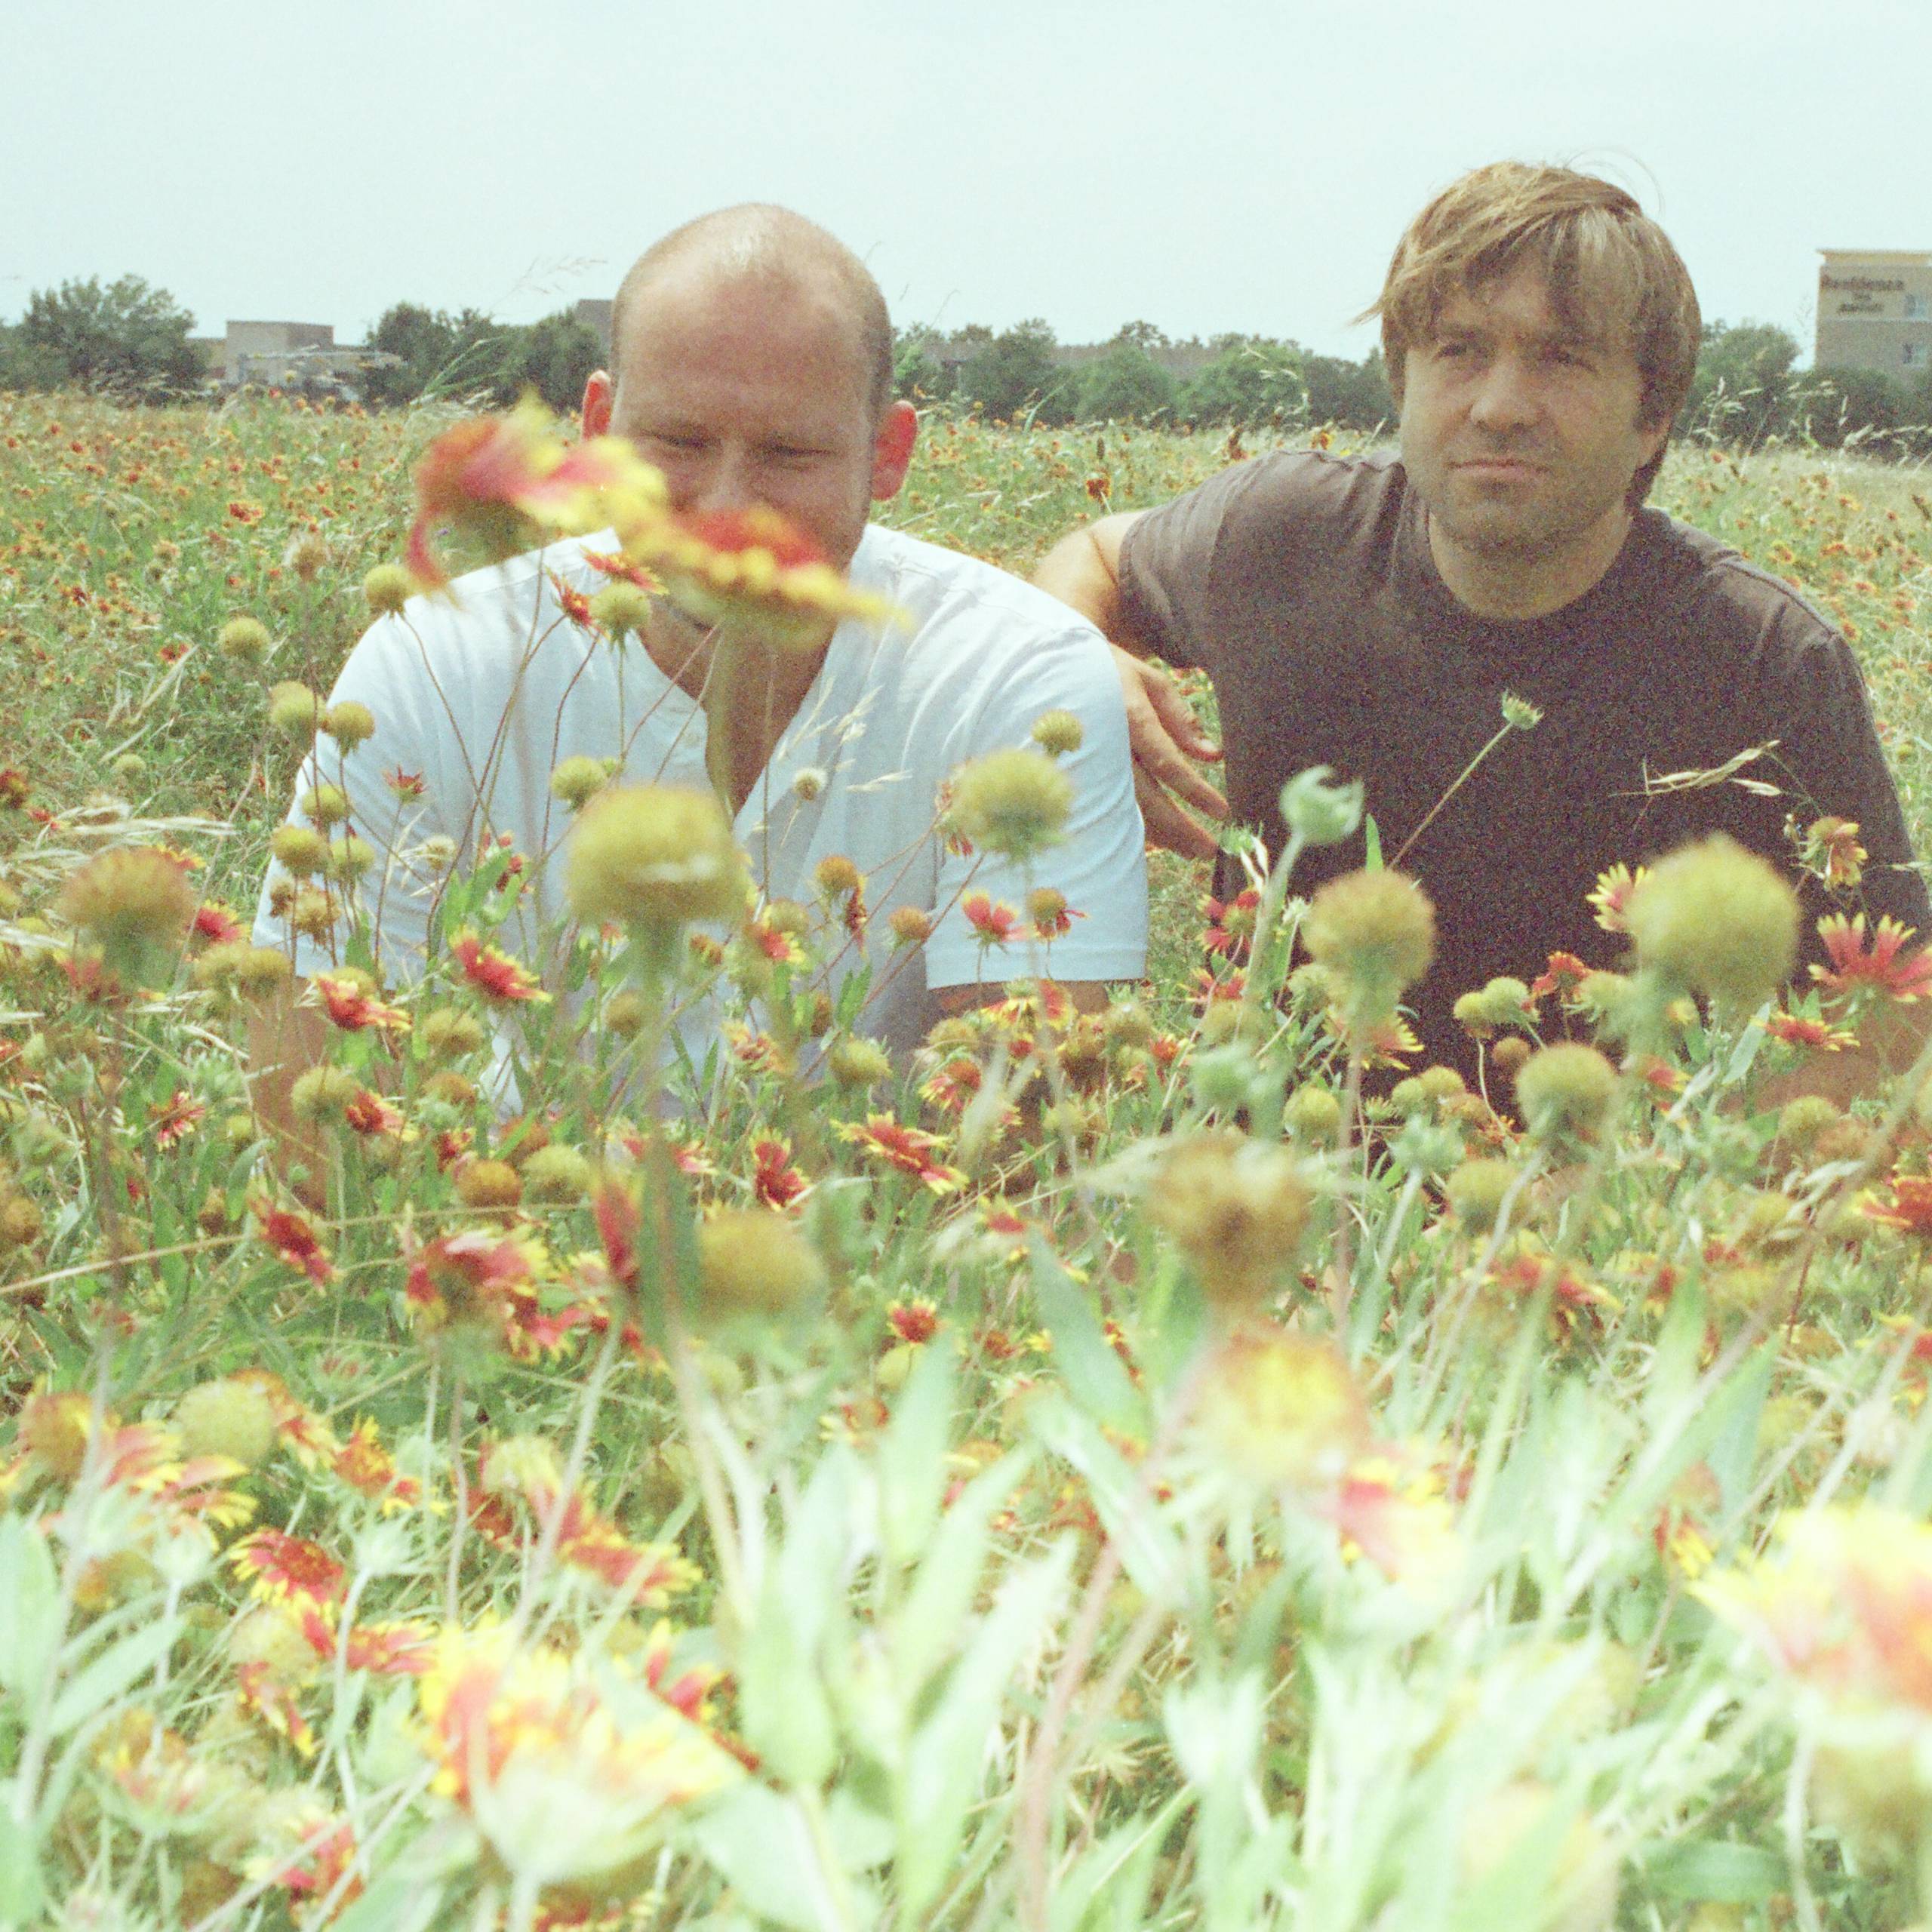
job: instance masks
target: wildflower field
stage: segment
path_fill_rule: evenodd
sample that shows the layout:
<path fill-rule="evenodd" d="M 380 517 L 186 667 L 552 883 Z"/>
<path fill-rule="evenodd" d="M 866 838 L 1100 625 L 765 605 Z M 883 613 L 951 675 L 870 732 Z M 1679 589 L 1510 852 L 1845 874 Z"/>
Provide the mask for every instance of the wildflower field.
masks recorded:
<path fill-rule="evenodd" d="M 942 1027 L 909 1071 L 884 1066 L 819 971 L 863 907 L 864 881 L 828 875 L 813 906 L 650 900 L 579 864 L 577 925 L 531 958 L 500 944 L 526 854 L 445 854 L 445 946 L 419 983 L 383 981 L 355 937 L 373 881 L 326 798 L 309 844 L 280 840 L 289 916 L 340 940 L 343 971 L 317 980 L 330 1057 L 298 1091 L 313 1158 L 278 1171 L 244 1081 L 250 1017 L 284 992 L 288 958 L 247 939 L 271 841 L 312 742 L 322 771 L 365 722 L 319 703 L 406 549 L 413 466 L 451 416 L 323 413 L 281 399 L 165 412 L 60 396 L 0 398 L 0 1924 L 131 1928 L 648 1927 L 1515 1932 L 1543 1928 L 1902 1927 L 1932 1918 L 1932 1108 L 1916 1070 L 1849 1116 L 1820 1100 L 1756 1106 L 1757 1085 L 1932 992 L 1920 938 L 1841 921 L 1811 992 L 1783 987 L 1785 902 L 1720 929 L 1702 916 L 1726 856 L 1698 852 L 1599 895 L 1638 940 L 1630 973 L 1470 988 L 1481 1090 L 1439 1069 L 1366 1081 L 1426 939 L 1414 889 L 1385 872 L 1304 905 L 1287 852 L 1236 904 L 1204 908 L 1205 878 L 1159 857 L 1150 981 L 1084 1017 L 1037 983 Z M 1657 499 L 1801 586 L 1854 641 L 1919 851 L 1932 849 L 1932 478 L 1798 449 L 1741 456 L 1675 451 Z M 1077 517 L 1159 502 L 1239 456 L 1217 435 L 1010 430 L 934 416 L 892 523 L 1023 571 Z M 653 1104 L 652 1047 L 679 999 L 720 978 L 746 1008 L 707 1122 Z M 590 849 L 630 851 L 623 798 L 598 773 L 565 777 Z M 1294 847 L 1337 835 L 1359 807 L 1314 780 L 1291 789 Z M 1856 888 L 1856 829 L 1793 828 L 1828 884 Z M 514 1015 L 522 1105 L 505 1118 L 486 1088 L 491 1032 Z M 1009 794 L 962 778 L 959 829 L 997 850 Z M 584 614 L 625 650 L 621 598 Z"/>

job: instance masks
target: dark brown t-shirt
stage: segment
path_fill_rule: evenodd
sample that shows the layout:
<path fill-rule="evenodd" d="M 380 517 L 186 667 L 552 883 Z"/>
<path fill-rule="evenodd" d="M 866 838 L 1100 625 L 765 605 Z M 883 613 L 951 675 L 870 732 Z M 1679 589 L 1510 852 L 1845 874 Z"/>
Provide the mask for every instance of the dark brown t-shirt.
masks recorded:
<path fill-rule="evenodd" d="M 1315 764 L 1364 780 L 1385 856 L 1391 858 L 1502 724 L 1501 694 L 1519 694 L 1545 714 L 1534 731 L 1511 733 L 1420 835 L 1405 860 L 1438 909 L 1438 961 L 1413 999 L 1429 1057 L 1466 1065 L 1469 1045 L 1449 1015 L 1454 998 L 1500 974 L 1534 979 L 1555 949 L 1605 966 L 1621 963 L 1624 942 L 1600 929 L 1585 900 L 1601 871 L 1651 860 L 1690 838 L 1721 829 L 1790 872 L 1786 821 L 1833 814 L 1857 820 L 1869 856 L 1861 904 L 1926 930 L 1928 908 L 1856 663 L 1844 641 L 1803 598 L 1711 537 L 1651 509 L 1641 511 L 1611 571 L 1586 595 L 1548 617 L 1516 622 L 1478 618 L 1450 593 L 1431 559 L 1423 518 L 1398 460 L 1284 454 L 1240 463 L 1131 526 L 1121 551 L 1119 583 L 1131 622 L 1171 662 L 1206 669 L 1217 692 L 1232 812 L 1280 850 L 1279 789 L 1289 777 Z M 1733 781 L 1660 792 L 1664 776 L 1718 768 L 1741 751 L 1777 741 L 1737 777 L 1777 788 L 1770 796 Z M 1361 839 L 1308 854 L 1294 883 L 1303 893 L 1364 860 Z M 1831 906 L 1807 883 L 1807 924 Z"/>

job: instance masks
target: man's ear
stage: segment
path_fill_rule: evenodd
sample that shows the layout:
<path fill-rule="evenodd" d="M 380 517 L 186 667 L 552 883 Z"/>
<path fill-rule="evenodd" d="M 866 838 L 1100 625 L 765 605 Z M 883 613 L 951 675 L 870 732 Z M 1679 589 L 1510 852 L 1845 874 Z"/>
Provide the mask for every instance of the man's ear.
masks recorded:
<path fill-rule="evenodd" d="M 912 404 L 901 400 L 891 405 L 881 418 L 873 446 L 870 494 L 874 500 L 883 501 L 895 495 L 903 484 L 909 465 L 918 432 L 918 414 Z"/>
<path fill-rule="evenodd" d="M 609 432 L 615 386 L 608 372 L 601 369 L 593 371 L 587 379 L 582 401 L 582 433 L 586 438 L 598 436 Z"/>

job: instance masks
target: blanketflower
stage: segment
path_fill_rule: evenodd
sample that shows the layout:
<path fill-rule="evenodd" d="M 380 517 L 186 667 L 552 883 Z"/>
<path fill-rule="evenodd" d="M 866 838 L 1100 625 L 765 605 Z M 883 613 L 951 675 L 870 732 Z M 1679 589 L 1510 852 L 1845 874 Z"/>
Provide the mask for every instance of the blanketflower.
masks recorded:
<path fill-rule="evenodd" d="M 437 1770 L 432 1789 L 471 1816 L 486 1841 L 507 1866 L 546 1884 L 592 1878 L 628 1863 L 655 1838 L 666 1814 L 711 1796 L 743 1775 L 733 1759 L 667 1700 L 617 1660 L 570 1657 L 549 1647 L 521 1649 L 507 1626 L 447 1633 L 417 1692 L 425 1747 Z"/>
<path fill-rule="evenodd" d="M 1861 828 L 1857 822 L 1829 815 L 1813 821 L 1803 835 L 1802 860 L 1806 867 L 1821 878 L 1829 889 L 1850 891 L 1859 886 L 1869 855 L 1860 839 Z"/>
<path fill-rule="evenodd" d="M 1857 1035 L 1814 1016 L 1780 1010 L 1770 1016 L 1764 1023 L 1766 1032 L 1789 1045 L 1814 1051 L 1836 1051 L 1857 1046 Z"/>
<path fill-rule="evenodd" d="M 1817 930 L 1830 961 L 1829 965 L 1811 964 L 1811 976 L 1829 992 L 1847 994 L 1862 986 L 1872 987 L 1902 1002 L 1914 1001 L 1932 991 L 1932 949 L 1921 946 L 1905 950 L 1915 930 L 1888 915 L 1881 917 L 1866 945 L 1866 916 L 1862 912 L 1850 918 L 1838 914 L 1820 919 Z"/>
<path fill-rule="evenodd" d="M 1629 931 L 1623 914 L 1632 893 L 1647 875 L 1647 869 L 1640 866 L 1633 871 L 1628 865 L 1620 863 L 1599 874 L 1592 890 L 1586 897 L 1586 902 L 1593 909 L 1596 924 L 1605 931 L 1622 934 Z"/>
<path fill-rule="evenodd" d="M 1866 1210 L 1870 1219 L 1921 1238 L 1932 1237 L 1932 1177 L 1894 1174 L 1890 1181 L 1892 1198 L 1889 1204 L 1875 1204 Z"/>
<path fill-rule="evenodd" d="M 312 980 L 320 993 L 329 1020 L 337 1027 L 349 1032 L 371 1028 L 396 1035 L 408 1032 L 411 1023 L 406 1013 L 379 1001 L 361 976 L 317 974 Z"/>
<path fill-rule="evenodd" d="M 335 1278 L 335 1270 L 325 1250 L 310 1223 L 299 1214 L 257 1201 L 254 1210 L 262 1237 L 282 1260 L 305 1273 L 318 1286 L 326 1285 Z"/>
<path fill-rule="evenodd" d="M 184 1088 L 176 1090 L 168 1101 L 150 1106 L 151 1131 L 155 1147 L 165 1150 L 194 1132 L 207 1113 L 207 1108 Z"/>
<path fill-rule="evenodd" d="M 888 1326 L 898 1342 L 910 1344 L 921 1344 L 931 1340 L 940 1326 L 937 1304 L 929 1298 L 921 1297 L 909 1301 L 894 1301 L 888 1306 L 886 1313 Z"/>
<path fill-rule="evenodd" d="M 889 603 L 851 587 L 811 539 L 769 506 L 755 505 L 743 511 L 656 514 L 617 519 L 626 559 L 645 565 L 660 579 L 669 599 L 700 623 L 749 629 L 780 644 L 810 645 L 823 634 L 828 625 L 850 617 L 881 625 L 896 614 Z"/>
<path fill-rule="evenodd" d="M 550 996 L 543 990 L 540 980 L 510 955 L 482 942 L 473 931 L 460 932 L 451 943 L 451 952 L 460 966 L 466 980 L 490 1002 L 503 1004 L 546 1002 Z"/>
<path fill-rule="evenodd" d="M 438 525 L 456 525 L 480 537 L 492 551 L 505 557 L 525 546 L 534 527 L 561 530 L 594 528 L 600 503 L 609 515 L 644 521 L 662 515 L 663 478 L 626 441 L 607 435 L 566 446 L 553 417 L 531 396 L 505 416 L 474 419 L 456 426 L 433 441 L 415 472 L 417 509 L 405 554 L 411 574 L 426 588 L 441 589 L 450 579 L 432 546 L 431 534 Z"/>
<path fill-rule="evenodd" d="M 962 915 L 985 943 L 1002 946 L 1009 941 L 1020 927 L 1020 915 L 1004 903 L 996 903 L 983 891 L 966 894 L 960 904 Z"/>
<path fill-rule="evenodd" d="M 792 1163 L 790 1145 L 782 1138 L 761 1138 L 754 1142 L 752 1187 L 755 1197 L 766 1207 L 781 1210 L 795 1204 L 806 1191 L 810 1183 Z"/>
<path fill-rule="evenodd" d="M 364 1496 L 378 1500 L 385 1511 L 408 1507 L 419 1500 L 421 1486 L 416 1478 L 403 1475 L 382 1441 L 375 1422 L 366 1419 L 357 1423 L 345 1441 L 334 1448 L 328 1460 L 331 1472 L 340 1480 Z"/>
<path fill-rule="evenodd" d="M 1693 1590 L 1719 1617 L 1752 1636 L 1778 1668 L 1823 1691 L 1834 1703 L 1887 1709 L 1902 1703 L 1919 1718 L 1932 1717 L 1932 1529 L 1915 1515 L 1869 1503 L 1787 1515 L 1779 1521 L 1771 1552 L 1706 1577 Z"/>
<path fill-rule="evenodd" d="M 253 1594 L 266 1601 L 326 1605 L 338 1601 L 346 1590 L 348 1574 L 343 1565 L 312 1542 L 265 1527 L 241 1540 L 229 1550 L 229 1561 L 239 1574 L 249 1582 Z"/>
<path fill-rule="evenodd" d="M 843 1123 L 837 1130 L 841 1137 L 857 1147 L 878 1163 L 910 1175 L 936 1194 L 943 1195 L 964 1185 L 964 1174 L 934 1158 L 941 1143 L 936 1137 L 900 1124 L 888 1115 L 872 1115 L 863 1123 Z"/>

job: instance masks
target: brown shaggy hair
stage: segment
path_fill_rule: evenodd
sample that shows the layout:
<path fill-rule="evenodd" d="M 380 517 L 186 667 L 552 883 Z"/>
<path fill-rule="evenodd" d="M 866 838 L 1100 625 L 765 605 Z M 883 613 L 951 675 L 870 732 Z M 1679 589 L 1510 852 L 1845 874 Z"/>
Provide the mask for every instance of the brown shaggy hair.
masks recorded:
<path fill-rule="evenodd" d="M 1643 380 L 1641 425 L 1647 429 L 1673 420 L 1689 391 L 1701 335 L 1701 312 L 1687 269 L 1669 238 L 1627 191 L 1600 178 L 1564 168 L 1503 161 L 1472 171 L 1438 195 L 1417 217 L 1396 246 L 1380 295 L 1361 319 L 1380 316 L 1387 379 L 1399 407 L 1407 350 L 1428 341 L 1447 299 L 1506 276 L 1526 261 L 1540 269 L 1552 305 L 1564 326 L 1592 340 L 1629 341 Z M 1632 478 L 1631 502 L 1641 503 L 1662 461 L 1661 454 Z"/>

